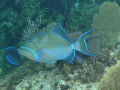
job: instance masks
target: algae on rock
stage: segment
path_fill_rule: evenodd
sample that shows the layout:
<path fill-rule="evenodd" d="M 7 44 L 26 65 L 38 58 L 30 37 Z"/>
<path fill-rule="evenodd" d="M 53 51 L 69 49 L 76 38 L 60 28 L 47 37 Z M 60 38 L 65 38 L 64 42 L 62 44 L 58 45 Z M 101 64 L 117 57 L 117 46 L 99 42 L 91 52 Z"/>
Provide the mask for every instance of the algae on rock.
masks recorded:
<path fill-rule="evenodd" d="M 101 35 L 101 46 L 104 47 L 108 47 L 110 45 L 114 45 L 118 42 L 116 41 L 120 41 L 116 38 L 118 38 L 118 33 L 120 33 L 120 8 L 116 2 L 111 2 L 108 1 L 104 2 L 101 6 L 99 13 L 100 14 L 96 14 L 93 18 L 93 22 L 92 27 L 94 29 L 101 29 L 103 30 L 99 30 L 99 32 Z"/>

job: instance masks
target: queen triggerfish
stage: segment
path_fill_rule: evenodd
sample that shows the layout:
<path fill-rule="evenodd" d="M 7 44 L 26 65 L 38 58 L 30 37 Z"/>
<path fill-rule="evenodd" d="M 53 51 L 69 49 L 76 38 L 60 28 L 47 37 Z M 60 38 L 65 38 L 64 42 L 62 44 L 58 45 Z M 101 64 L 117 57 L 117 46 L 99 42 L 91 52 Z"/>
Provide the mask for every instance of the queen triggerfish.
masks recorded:
<path fill-rule="evenodd" d="M 51 32 L 36 33 L 38 34 L 36 34 L 28 40 L 21 46 L 17 49 L 19 54 L 24 56 L 31 60 L 38 62 L 47 63 L 53 63 L 57 61 L 58 60 L 62 60 L 68 63 L 70 63 L 74 60 L 76 51 L 78 51 L 86 55 L 93 56 L 99 56 L 96 54 L 94 54 L 88 50 L 88 48 L 86 40 L 86 35 L 96 30 L 91 30 L 79 36 L 76 42 L 73 42 L 69 35 L 66 32 L 61 25 L 61 22 L 59 22 L 49 31 Z"/>

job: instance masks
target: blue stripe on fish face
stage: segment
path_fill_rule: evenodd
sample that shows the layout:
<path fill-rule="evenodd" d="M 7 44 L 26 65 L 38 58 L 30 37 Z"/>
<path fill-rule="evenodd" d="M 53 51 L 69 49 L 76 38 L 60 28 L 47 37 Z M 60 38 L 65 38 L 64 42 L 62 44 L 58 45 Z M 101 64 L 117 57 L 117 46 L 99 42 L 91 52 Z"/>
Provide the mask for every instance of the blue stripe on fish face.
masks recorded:
<path fill-rule="evenodd" d="M 37 56 L 34 51 L 31 49 L 26 47 L 22 47 L 22 46 L 20 48 L 26 49 L 30 51 L 33 53 L 33 55 L 30 54 L 31 53 L 25 52 L 25 51 L 22 51 L 18 49 L 18 51 L 20 51 L 22 53 L 22 52 L 27 53 L 29 55 L 34 58 L 34 56 L 35 56 L 35 58 L 37 59 Z M 33 55 L 35 55 L 33 56 Z"/>
<path fill-rule="evenodd" d="M 23 52 L 29 55 L 34 58 L 34 56 L 29 53 L 24 51 L 18 50 L 19 51 L 22 53 Z"/>

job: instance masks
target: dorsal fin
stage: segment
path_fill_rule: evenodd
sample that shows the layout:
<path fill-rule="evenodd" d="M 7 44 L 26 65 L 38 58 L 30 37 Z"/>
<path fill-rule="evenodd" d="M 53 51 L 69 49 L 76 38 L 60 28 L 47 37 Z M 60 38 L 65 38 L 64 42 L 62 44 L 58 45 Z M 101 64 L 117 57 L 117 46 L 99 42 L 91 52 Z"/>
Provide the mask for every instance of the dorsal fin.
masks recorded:
<path fill-rule="evenodd" d="M 72 43 L 72 40 L 71 39 L 66 32 L 61 25 L 61 21 L 59 21 L 50 31 L 50 33 L 54 33 L 62 37 L 71 43 Z"/>

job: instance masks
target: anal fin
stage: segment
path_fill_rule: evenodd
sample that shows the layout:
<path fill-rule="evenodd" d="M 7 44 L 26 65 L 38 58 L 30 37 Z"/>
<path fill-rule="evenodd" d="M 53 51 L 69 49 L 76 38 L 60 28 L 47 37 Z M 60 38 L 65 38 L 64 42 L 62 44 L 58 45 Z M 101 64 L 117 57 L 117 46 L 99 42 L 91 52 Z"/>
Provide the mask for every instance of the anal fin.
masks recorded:
<path fill-rule="evenodd" d="M 63 59 L 65 62 L 70 63 L 74 60 L 75 56 L 75 50 L 73 49 L 69 55 L 64 59 Z"/>

